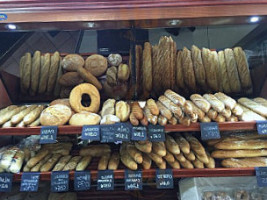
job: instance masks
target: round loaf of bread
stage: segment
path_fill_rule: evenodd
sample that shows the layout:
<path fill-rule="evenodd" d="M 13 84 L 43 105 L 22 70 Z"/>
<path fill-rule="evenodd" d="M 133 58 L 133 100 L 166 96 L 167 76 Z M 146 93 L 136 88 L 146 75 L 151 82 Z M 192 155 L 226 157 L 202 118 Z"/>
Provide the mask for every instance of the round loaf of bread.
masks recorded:
<path fill-rule="evenodd" d="M 95 76 L 99 76 L 103 75 L 106 71 L 108 66 L 107 61 L 107 59 L 101 55 L 95 54 L 88 57 L 85 62 L 85 67 L 89 72 Z"/>
<path fill-rule="evenodd" d="M 66 56 L 65 56 L 62 62 L 62 65 L 63 69 L 67 70 L 68 71 L 75 71 L 78 69 L 76 68 L 83 67 L 84 65 L 84 61 L 83 57 L 77 54 L 70 54 Z"/>
<path fill-rule="evenodd" d="M 89 112 L 80 112 L 82 113 L 77 113 L 72 116 L 69 122 L 70 125 L 80 126 L 87 125 L 96 125 L 100 123 L 101 117 L 97 114 Z"/>
<path fill-rule="evenodd" d="M 79 74 L 78 72 L 68 72 L 64 74 L 58 79 L 60 80 L 58 80 L 60 85 L 67 87 L 75 86 L 80 84 L 84 81 L 83 80 Z"/>
<path fill-rule="evenodd" d="M 57 99 L 51 102 L 50 105 L 50 106 L 58 104 L 65 105 L 71 108 L 69 101 L 69 99 L 68 98 L 64 98 L 62 99 Z"/>
<path fill-rule="evenodd" d="M 99 92 L 95 86 L 91 84 L 88 83 L 84 83 L 77 86 L 71 91 L 69 99 L 70 99 L 70 104 L 71 106 L 74 111 L 80 113 L 78 112 L 84 111 L 96 113 L 99 111 L 100 103 L 100 96 Z M 83 93 L 84 94 L 90 95 L 89 96 L 91 100 L 90 106 L 88 107 L 83 106 L 81 102 Z"/>
<path fill-rule="evenodd" d="M 60 104 L 56 104 L 48 107 L 41 113 L 40 120 L 41 125 L 46 126 L 57 126 L 66 124 L 69 120 L 72 114 L 72 112 L 70 108 L 68 106 Z"/>
<path fill-rule="evenodd" d="M 121 64 L 122 60 L 122 58 L 120 54 L 110 54 L 108 57 L 108 61 L 111 66 L 119 66 Z"/>

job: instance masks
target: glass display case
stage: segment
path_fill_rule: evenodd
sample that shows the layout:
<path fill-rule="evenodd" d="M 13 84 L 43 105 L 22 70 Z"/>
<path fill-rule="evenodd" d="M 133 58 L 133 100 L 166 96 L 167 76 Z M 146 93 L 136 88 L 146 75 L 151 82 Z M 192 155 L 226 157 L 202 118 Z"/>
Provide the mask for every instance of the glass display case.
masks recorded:
<path fill-rule="evenodd" d="M 68 191 L 77 192 L 78 171 L 90 173 L 89 184 L 91 188 L 76 193 L 74 199 L 97 199 L 100 194 L 104 199 L 177 198 L 178 186 L 180 178 L 196 177 L 256 176 L 255 167 L 267 167 L 266 121 L 267 117 L 267 31 L 266 21 L 267 1 L 185 1 L 175 0 L 143 1 L 139 0 L 115 1 L 55 1 L 21 0 L 21 1 L 0 1 L 0 145 L 0 166 L 1 174 L 12 174 L 15 189 L 19 192 L 23 174 L 40 172 L 40 193 L 48 198 L 49 183 L 55 171 L 68 171 L 69 177 Z M 172 189 L 158 190 L 160 168 L 166 174 L 170 168 L 174 181 Z M 114 188 L 112 192 L 102 191 L 107 185 L 101 185 L 100 174 L 112 171 L 114 178 Z M 140 182 L 126 179 L 131 171 L 142 171 L 143 190 L 131 192 Z M 131 188 L 126 188 L 126 180 L 132 183 Z M 7 198 L 8 194 L 3 194 L 2 198 Z M 160 180 L 168 185 L 168 181 Z"/>

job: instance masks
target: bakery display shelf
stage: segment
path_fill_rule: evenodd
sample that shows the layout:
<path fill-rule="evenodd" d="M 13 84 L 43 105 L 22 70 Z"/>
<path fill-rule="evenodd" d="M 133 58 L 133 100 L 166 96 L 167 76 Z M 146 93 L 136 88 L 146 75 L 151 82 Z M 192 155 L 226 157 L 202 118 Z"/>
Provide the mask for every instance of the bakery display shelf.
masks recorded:
<path fill-rule="evenodd" d="M 255 176 L 255 169 L 253 168 L 219 168 L 209 169 L 205 168 L 207 169 L 173 169 L 173 177 L 176 178 L 197 177 L 220 177 L 239 176 Z M 157 169 L 149 169 L 147 170 L 142 170 L 143 174 L 143 178 L 155 178 L 156 170 Z M 122 170 L 114 170 L 114 175 L 115 179 L 123 179 L 125 170 L 121 169 Z M 40 179 L 42 181 L 49 181 L 51 176 L 51 172 L 41 172 Z M 92 180 L 96 180 L 98 171 L 96 170 L 92 170 L 90 171 Z M 19 174 L 14 174 L 13 181 L 20 181 L 21 179 L 22 173 L 17 173 Z M 74 171 L 70 171 L 70 180 L 74 180 Z"/>
<path fill-rule="evenodd" d="M 250 122 L 230 122 L 218 123 L 220 131 L 224 131 L 247 130 L 256 130 L 256 124 L 255 120 Z M 7 128 L 0 128 L 0 135 L 38 135 L 40 134 L 41 126 L 39 127 L 33 127 L 21 128 L 17 127 Z M 165 127 L 165 131 L 168 132 L 177 132 L 196 131 L 200 131 L 200 123 L 193 123 L 189 126 L 185 126 L 180 124 L 176 125 L 166 125 Z M 65 125 L 67 126 L 59 126 L 58 129 L 58 134 L 63 135 L 81 134 L 82 130 L 82 126 L 69 126 Z"/>

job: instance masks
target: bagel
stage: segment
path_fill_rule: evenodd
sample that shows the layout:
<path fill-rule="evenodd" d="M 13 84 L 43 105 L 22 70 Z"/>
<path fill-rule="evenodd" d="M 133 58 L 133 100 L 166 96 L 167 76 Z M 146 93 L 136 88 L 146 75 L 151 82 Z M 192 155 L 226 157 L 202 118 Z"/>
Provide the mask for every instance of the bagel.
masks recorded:
<path fill-rule="evenodd" d="M 84 111 L 96 113 L 99 111 L 100 103 L 100 96 L 99 92 L 95 86 L 91 84 L 87 83 L 83 83 L 73 88 L 70 94 L 69 101 L 70 99 L 70 104 L 72 108 L 75 112 L 79 112 Z M 88 94 L 91 100 L 90 106 L 88 107 L 83 106 L 81 102 L 83 93 L 84 94 Z"/>

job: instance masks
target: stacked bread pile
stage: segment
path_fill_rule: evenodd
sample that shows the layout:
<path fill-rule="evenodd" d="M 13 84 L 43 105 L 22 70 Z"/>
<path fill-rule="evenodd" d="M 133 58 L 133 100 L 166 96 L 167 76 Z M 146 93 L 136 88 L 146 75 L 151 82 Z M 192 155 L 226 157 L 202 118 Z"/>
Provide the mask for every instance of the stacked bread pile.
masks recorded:
<path fill-rule="evenodd" d="M 43 105 L 33 105 L 21 106 L 11 105 L 1 110 L 0 111 L 0 126 L 2 126 L 2 128 L 15 127 L 27 127 L 38 126 L 40 123 L 40 115 L 43 110 L 46 107 Z"/>
<path fill-rule="evenodd" d="M 235 133 L 223 135 L 221 139 L 207 141 L 208 145 L 212 146 L 215 150 L 212 151 L 211 156 L 214 158 L 223 159 L 221 163 L 223 167 L 228 167 L 232 168 L 239 167 L 258 167 L 267 166 L 267 135 L 260 135 L 257 133 L 242 134 Z"/>
<path fill-rule="evenodd" d="M 133 143 L 123 143 L 120 148 L 120 157 L 123 164 L 128 168 L 132 170 L 137 170 L 139 164 L 145 169 L 150 169 L 153 161 L 159 169 L 167 169 L 167 162 L 169 166 L 175 169 L 180 169 L 181 167 L 189 169 L 196 168 L 215 168 L 215 162 L 206 151 L 198 139 L 190 135 L 186 135 L 185 138 L 179 134 L 174 137 L 166 135 L 166 142 L 159 142 L 141 141 Z"/>
<path fill-rule="evenodd" d="M 191 51 L 184 47 L 183 50 L 176 52 L 176 44 L 171 37 L 162 36 L 159 41 L 158 45 L 152 47 L 150 43 L 146 41 L 143 51 L 141 46 L 136 46 L 136 87 L 138 94 L 144 98 L 148 98 L 151 92 L 154 92 L 155 96 L 159 96 L 161 94 L 167 89 L 171 89 L 186 95 L 197 92 L 223 92 L 227 94 L 236 94 L 241 93 L 252 94 L 252 84 L 246 56 L 241 47 L 236 47 L 232 49 L 227 48 L 227 49 L 217 52 L 204 48 L 200 49 L 194 45 L 192 46 Z"/>

